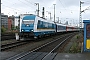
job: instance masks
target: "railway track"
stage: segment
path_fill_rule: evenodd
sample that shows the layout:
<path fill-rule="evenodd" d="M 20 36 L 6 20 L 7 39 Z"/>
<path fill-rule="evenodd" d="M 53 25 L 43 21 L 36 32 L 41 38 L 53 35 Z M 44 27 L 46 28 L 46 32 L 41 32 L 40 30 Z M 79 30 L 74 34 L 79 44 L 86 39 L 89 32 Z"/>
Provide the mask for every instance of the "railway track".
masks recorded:
<path fill-rule="evenodd" d="M 73 35 L 76 35 L 73 33 L 73 34 L 67 34 L 62 37 L 59 37 L 59 38 L 53 40 L 53 41 L 51 41 L 35 49 L 34 49 L 32 51 L 24 52 L 14 56 L 6 60 L 47 60 L 48 59 L 48 60 L 52 60 L 57 55 L 57 52 L 56 52 L 59 47 L 62 46 L 66 41 L 72 37 Z M 50 48 L 51 46 L 50 45 L 55 44 L 55 46 L 53 46 L 53 48 L 50 49 L 50 50 L 48 48 Z M 47 51 L 44 51 L 44 50 L 47 50 Z M 47 46 L 50 46 L 50 47 Z M 58 43 L 58 42 L 60 42 Z M 61 41 L 60 41 L 61 40 Z M 56 43 L 57 43 L 57 44 Z M 48 47 L 48 48 L 47 48 Z"/>
<path fill-rule="evenodd" d="M 9 40 L 17 38 L 14 36 L 1 36 L 1 41 Z"/>
<path fill-rule="evenodd" d="M 14 42 L 6 44 L 1 45 L 1 51 L 2 51 L 13 48 L 18 46 L 23 45 L 29 42 L 21 41 L 16 41 L 18 42 Z"/>
<path fill-rule="evenodd" d="M 1 51 L 4 51 L 18 46 L 23 45 L 29 42 L 25 41 L 16 41 L 18 42 L 14 42 L 6 44 L 2 44 L 1 47 Z M 47 39 L 50 38 L 50 35 L 49 37 L 43 38 L 43 39 Z M 7 34 L 4 36 L 9 36 L 7 35 L 12 36 L 8 34 Z M 43 40 L 41 39 L 39 39 L 39 40 Z M 52 35 L 51 37 L 52 38 Z"/>
<path fill-rule="evenodd" d="M 1 41 L 7 40 L 14 39 L 16 38 L 14 33 L 9 33 L 11 34 L 7 33 L 8 34 L 4 33 L 6 34 L 1 34 Z"/>

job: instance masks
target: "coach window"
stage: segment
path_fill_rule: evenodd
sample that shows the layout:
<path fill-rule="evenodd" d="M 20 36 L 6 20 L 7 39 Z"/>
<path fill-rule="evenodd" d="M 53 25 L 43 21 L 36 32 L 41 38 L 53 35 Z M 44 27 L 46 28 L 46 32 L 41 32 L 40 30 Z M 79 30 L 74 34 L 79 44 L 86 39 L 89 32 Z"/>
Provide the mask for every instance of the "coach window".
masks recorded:
<path fill-rule="evenodd" d="M 48 27 L 50 30 L 50 23 L 48 23 Z"/>
<path fill-rule="evenodd" d="M 54 24 L 52 24 L 52 29 L 54 29 Z"/>

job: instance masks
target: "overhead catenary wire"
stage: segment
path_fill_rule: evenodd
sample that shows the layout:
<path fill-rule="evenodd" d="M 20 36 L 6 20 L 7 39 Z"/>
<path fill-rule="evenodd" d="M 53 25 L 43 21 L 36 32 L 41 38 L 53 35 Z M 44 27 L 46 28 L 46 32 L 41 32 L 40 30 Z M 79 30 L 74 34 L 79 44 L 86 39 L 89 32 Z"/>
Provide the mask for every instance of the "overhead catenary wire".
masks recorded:
<path fill-rule="evenodd" d="M 35 6 L 33 3 L 27 0 L 24 0 L 27 2 L 34 6 Z"/>
<path fill-rule="evenodd" d="M 22 7 L 16 8 L 14 5 L 18 4 L 14 2 L 13 5 L 11 2 L 5 1 L 3 2 L 7 2 L 10 3 L 10 6 L 7 5 L 2 3 L 2 5 L 11 9 L 14 10 L 22 11 L 20 8 Z M 21 9 L 25 9 L 27 8 L 23 8 Z M 20 6 L 20 5 L 19 4 L 19 6 Z"/>
<path fill-rule="evenodd" d="M 8 8 L 9 10 L 10 8 L 10 12 L 8 11 L 6 12 L 10 15 L 11 12 L 12 14 L 12 15 L 15 14 L 26 14 L 32 12 L 34 13 L 36 11 L 24 11 L 20 9 L 16 8 L 18 9 L 15 8 L 4 5 L 2 5 Z M 0 12 L 5 13 L 3 11 Z M 14 12 L 12 13 L 11 11 L 12 11 Z"/>
<path fill-rule="evenodd" d="M 79 11 L 77 10 L 72 10 L 68 8 L 65 7 L 61 0 L 58 1 L 62 4 L 63 8 L 64 8 L 65 8 L 66 11 L 70 11 L 70 13 L 73 13 L 73 11 Z M 63 10 L 64 10 L 64 9 L 63 9 Z"/>
<path fill-rule="evenodd" d="M 23 3 L 28 6 L 29 9 L 30 7 L 34 9 L 35 5 L 34 7 L 32 7 L 24 2 L 21 1 L 21 0 L 17 0 L 20 1 L 22 3 Z"/>
<path fill-rule="evenodd" d="M 28 6 L 28 8 L 22 8 L 22 7 L 19 7 L 19 8 L 15 6 L 16 4 L 18 5 L 18 3 L 15 2 L 8 2 L 8 1 L 5 1 L 3 0 L 2 6 L 6 7 L 4 9 L 8 7 L 8 9 L 12 10 L 12 11 L 15 11 L 18 12 L 19 11 L 19 12 L 26 12 L 26 13 L 28 12 L 29 13 L 30 11 L 28 10 L 26 11 L 25 9 L 31 8 L 30 9 L 32 8 L 35 9 L 34 7 L 36 6 L 30 8 L 30 5 L 27 4 L 25 3 L 20 1 L 20 3 L 23 3 L 23 5 L 25 5 Z M 4 4 L 4 2 L 9 3 L 10 5 L 6 5 L 6 4 Z M 35 11 L 33 11 L 35 13 Z M 19 0 L 18 0 L 19 1 Z M 19 5 L 20 6 L 20 5 Z M 3 7 L 2 8 L 3 8 Z M 25 10 L 25 11 L 24 11 Z M 10 13 L 10 12 L 9 13 Z"/>
<path fill-rule="evenodd" d="M 14 9 L 20 11 L 21 11 L 21 10 L 13 8 L 14 7 L 8 7 L 10 6 L 2 5 L 9 8 L 13 10 Z"/>
<path fill-rule="evenodd" d="M 66 9 L 61 1 L 62 0 L 59 0 L 59 1 L 65 9 L 66 11 Z"/>
<path fill-rule="evenodd" d="M 27 0 L 24 0 L 27 2 L 34 6 L 35 6 L 35 2 L 31 1 L 31 2 Z M 39 12 L 41 12 L 42 13 L 40 9 Z"/>
<path fill-rule="evenodd" d="M 21 4 L 22 2 L 24 6 L 25 5 L 29 7 L 30 9 L 30 7 L 33 8 L 33 10 L 35 6 L 33 4 L 33 7 L 31 7 L 31 5 L 21 1 L 22 0 L 18 0 Z M 10 1 L 10 2 L 2 0 L 5 2 L 10 3 L 11 7 L 13 5 L 16 5 L 18 3 L 16 2 Z M 12 4 L 12 3 L 13 3 L 14 4 Z M 20 4 L 19 5 L 20 7 Z"/>

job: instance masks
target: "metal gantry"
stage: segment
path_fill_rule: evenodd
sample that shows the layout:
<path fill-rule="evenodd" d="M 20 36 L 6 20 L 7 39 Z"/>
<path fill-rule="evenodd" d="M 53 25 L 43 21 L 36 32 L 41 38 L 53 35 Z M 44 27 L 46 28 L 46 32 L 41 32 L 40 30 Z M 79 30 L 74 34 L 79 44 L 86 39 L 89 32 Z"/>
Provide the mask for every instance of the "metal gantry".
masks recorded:
<path fill-rule="evenodd" d="M 81 34 L 82 22 L 82 12 L 86 12 L 84 11 L 89 10 L 90 6 L 83 10 L 81 10 L 81 4 L 83 4 L 85 3 L 80 1 L 80 11 L 79 22 L 79 27 L 80 31 L 79 31 Z"/>
<path fill-rule="evenodd" d="M 38 17 L 39 15 L 39 3 L 35 3 L 38 7 L 38 9 L 36 10 L 37 12 Z"/>
<path fill-rule="evenodd" d="M 49 13 L 47 14 L 50 14 L 50 21 L 51 19 L 51 12 L 45 11 Z"/>
<path fill-rule="evenodd" d="M 80 12 L 79 21 L 79 25 L 80 31 L 78 32 L 81 32 L 82 24 L 82 17 L 81 12 L 82 14 L 81 8 L 81 4 L 85 3 L 80 1 Z"/>

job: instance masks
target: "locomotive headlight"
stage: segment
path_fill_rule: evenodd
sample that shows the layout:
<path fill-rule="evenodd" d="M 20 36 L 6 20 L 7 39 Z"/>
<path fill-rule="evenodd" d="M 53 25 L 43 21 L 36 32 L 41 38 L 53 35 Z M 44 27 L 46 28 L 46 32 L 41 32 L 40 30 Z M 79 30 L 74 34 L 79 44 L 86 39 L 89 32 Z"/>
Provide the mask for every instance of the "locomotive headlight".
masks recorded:
<path fill-rule="evenodd" d="M 28 24 L 25 26 L 30 26 Z"/>
<path fill-rule="evenodd" d="M 33 31 L 32 29 L 31 31 Z"/>
<path fill-rule="evenodd" d="M 23 29 L 22 31 L 24 31 Z"/>

